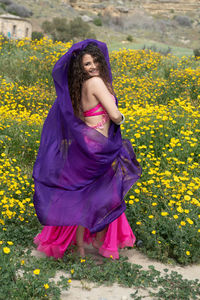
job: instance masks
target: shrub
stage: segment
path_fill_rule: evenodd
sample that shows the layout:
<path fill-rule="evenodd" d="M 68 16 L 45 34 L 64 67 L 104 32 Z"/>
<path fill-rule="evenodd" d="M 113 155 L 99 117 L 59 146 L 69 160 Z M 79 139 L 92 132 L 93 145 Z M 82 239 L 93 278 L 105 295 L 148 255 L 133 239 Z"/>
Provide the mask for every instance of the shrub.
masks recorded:
<path fill-rule="evenodd" d="M 32 40 L 39 40 L 43 38 L 44 36 L 45 35 L 41 32 L 33 31 L 32 34 Z"/>
<path fill-rule="evenodd" d="M 126 41 L 132 42 L 133 41 L 133 37 L 130 35 L 128 35 L 126 39 L 128 40 Z"/>
<path fill-rule="evenodd" d="M 93 21 L 93 23 L 97 26 L 102 26 L 102 20 L 99 18 L 95 18 Z"/>
<path fill-rule="evenodd" d="M 42 27 L 44 31 L 45 32 L 51 34 L 53 41 L 59 41 L 66 42 L 70 40 L 73 40 L 77 38 L 95 38 L 95 34 L 91 31 L 89 24 L 85 23 L 82 19 L 78 17 L 71 21 L 68 24 L 66 19 L 62 18 L 54 18 L 52 22 L 47 21 L 43 22 Z"/>
<path fill-rule="evenodd" d="M 161 54 L 166 56 L 167 54 L 168 56 L 169 52 L 170 54 L 172 49 L 169 47 L 166 49 L 158 49 L 156 45 L 148 46 L 144 45 L 142 49 L 147 51 L 148 53 L 150 49 L 151 51 L 156 52 L 157 52 Z"/>
<path fill-rule="evenodd" d="M 80 17 L 78 17 L 69 22 L 70 37 L 71 39 L 78 38 L 91 38 L 95 37 L 95 34 L 92 32 L 91 31 L 89 24 L 84 22 Z"/>
<path fill-rule="evenodd" d="M 190 17 L 186 16 L 177 15 L 179 16 L 175 16 L 174 18 L 177 23 L 181 26 L 186 26 L 191 27 L 191 21 Z"/>
<path fill-rule="evenodd" d="M 9 5 L 14 3 L 10 0 L 0 0 L 0 3 L 2 3 L 6 5 Z"/>
<path fill-rule="evenodd" d="M 196 59 L 200 59 L 200 48 L 198 49 L 194 49 L 193 52 Z"/>
<path fill-rule="evenodd" d="M 21 5 L 15 4 L 11 4 L 6 7 L 6 11 L 12 14 L 22 17 L 29 17 L 33 15 L 32 11 L 29 10 L 25 7 Z"/>
<path fill-rule="evenodd" d="M 62 31 L 61 32 L 66 30 L 67 26 L 67 20 L 64 18 L 55 17 L 52 22 L 53 30 L 54 28 L 58 31 Z"/>
<path fill-rule="evenodd" d="M 61 18 L 55 17 L 52 22 L 46 21 L 44 21 L 42 25 L 42 30 L 43 28 L 44 32 L 51 34 L 53 41 L 57 41 L 56 40 L 64 42 L 70 40 L 69 27 L 65 18 Z"/>
<path fill-rule="evenodd" d="M 43 29 L 45 33 L 51 33 L 53 30 L 53 23 L 48 21 L 44 21 L 42 24 L 42 29 Z"/>

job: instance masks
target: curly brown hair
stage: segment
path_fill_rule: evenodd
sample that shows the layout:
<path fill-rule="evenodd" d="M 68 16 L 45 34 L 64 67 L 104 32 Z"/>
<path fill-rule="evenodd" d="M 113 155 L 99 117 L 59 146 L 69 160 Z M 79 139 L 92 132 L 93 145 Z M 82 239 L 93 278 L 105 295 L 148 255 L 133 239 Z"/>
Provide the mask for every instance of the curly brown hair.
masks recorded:
<path fill-rule="evenodd" d="M 82 59 L 85 54 L 90 54 L 99 64 L 99 75 L 102 79 L 111 93 L 114 94 L 114 93 L 111 82 L 111 78 L 110 78 L 108 66 L 103 53 L 102 52 L 95 43 L 89 43 L 83 50 L 78 53 L 79 54 L 74 53 L 70 62 L 68 73 L 68 77 L 69 89 L 71 99 L 73 108 L 74 110 L 74 114 L 78 117 L 82 117 L 83 115 L 83 110 L 81 104 L 81 90 L 83 82 L 92 77 L 83 69 Z"/>

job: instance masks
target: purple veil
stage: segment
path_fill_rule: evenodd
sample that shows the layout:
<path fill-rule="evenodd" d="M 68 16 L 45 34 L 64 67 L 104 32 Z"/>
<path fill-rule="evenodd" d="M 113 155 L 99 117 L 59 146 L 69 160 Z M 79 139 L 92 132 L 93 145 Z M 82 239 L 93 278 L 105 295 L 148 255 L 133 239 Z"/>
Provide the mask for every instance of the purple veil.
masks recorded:
<path fill-rule="evenodd" d="M 69 63 L 74 53 L 82 50 L 91 42 L 95 43 L 104 54 L 109 70 L 111 82 L 112 78 L 108 52 L 106 44 L 92 39 L 89 39 L 73 45 L 68 52 L 63 55 L 57 62 L 54 67 L 52 73 L 56 90 L 57 97 L 48 114 L 43 126 L 40 145 L 37 157 L 33 170 L 33 175 L 35 187 L 35 192 L 33 197 L 36 213 L 39 220 L 42 225 L 60 226 L 73 225 L 81 225 L 89 229 L 91 233 L 98 232 L 122 214 L 126 208 L 124 200 L 125 195 L 141 174 L 141 168 L 137 161 L 131 144 L 129 140 L 122 140 L 121 135 L 120 127 L 112 122 L 109 129 L 109 135 L 106 137 L 96 130 L 88 126 L 80 119 L 75 117 L 70 97 L 67 78 Z"/>

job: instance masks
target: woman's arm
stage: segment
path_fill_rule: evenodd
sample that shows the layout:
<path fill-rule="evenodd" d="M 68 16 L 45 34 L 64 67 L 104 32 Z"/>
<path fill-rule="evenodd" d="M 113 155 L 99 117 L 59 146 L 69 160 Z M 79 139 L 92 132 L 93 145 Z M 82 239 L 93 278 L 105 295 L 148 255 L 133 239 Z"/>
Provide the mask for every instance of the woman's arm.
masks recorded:
<path fill-rule="evenodd" d="M 123 119 L 122 115 L 118 109 L 118 108 L 114 101 L 112 96 L 109 91 L 104 82 L 100 77 L 93 77 L 88 80 L 88 88 L 90 92 L 91 93 L 99 100 L 107 112 L 110 118 L 113 122 L 117 124 L 124 120 Z"/>

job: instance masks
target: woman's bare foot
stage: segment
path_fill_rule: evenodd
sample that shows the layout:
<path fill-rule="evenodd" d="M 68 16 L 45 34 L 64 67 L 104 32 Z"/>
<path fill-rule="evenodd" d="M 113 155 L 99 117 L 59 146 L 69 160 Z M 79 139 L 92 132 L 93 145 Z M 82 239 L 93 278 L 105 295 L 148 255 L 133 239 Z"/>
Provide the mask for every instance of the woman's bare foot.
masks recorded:
<path fill-rule="evenodd" d="M 102 245 L 104 243 L 95 239 L 92 243 L 93 247 L 97 249 L 99 249 Z"/>
<path fill-rule="evenodd" d="M 104 238 L 108 228 L 108 227 L 107 225 L 104 229 L 96 234 L 96 238 L 95 239 L 92 243 L 93 247 L 97 249 L 99 249 L 103 244 Z"/>
<path fill-rule="evenodd" d="M 77 252 L 81 257 L 82 258 L 86 257 L 85 256 L 85 250 L 83 246 L 78 246 L 77 248 Z"/>

